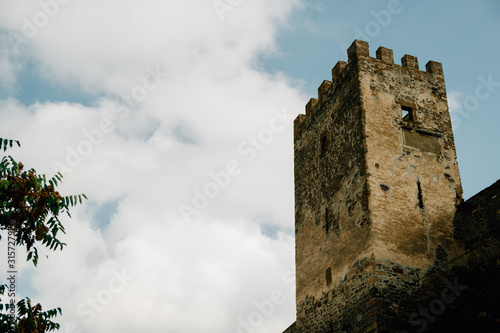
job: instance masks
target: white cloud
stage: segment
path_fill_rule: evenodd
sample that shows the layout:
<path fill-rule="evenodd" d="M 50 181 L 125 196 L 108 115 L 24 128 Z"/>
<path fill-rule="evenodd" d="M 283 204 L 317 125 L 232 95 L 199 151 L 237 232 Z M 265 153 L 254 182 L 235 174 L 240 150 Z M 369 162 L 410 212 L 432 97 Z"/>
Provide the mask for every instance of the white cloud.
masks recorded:
<path fill-rule="evenodd" d="M 3 93 L 13 93 L 17 88 L 17 74 L 21 67 L 21 62 L 22 56 L 21 49 L 26 41 L 21 37 L 4 31 L 3 32 L 0 25 L 0 87 Z"/>
<path fill-rule="evenodd" d="M 452 122 L 453 130 L 457 133 L 465 119 L 471 115 L 463 110 L 463 93 L 459 91 L 450 91 L 447 96 L 448 100 L 449 110 Z"/>
<path fill-rule="evenodd" d="M 235 8 L 233 12 L 227 13 L 225 21 L 220 21 L 210 1 L 163 2 L 154 0 L 143 1 L 140 5 L 133 1 L 95 1 L 72 1 L 53 10 L 54 16 L 37 25 L 36 14 L 44 12 L 42 8 L 26 8 L 21 4 L 11 10 L 20 18 L 17 22 L 11 18 L 7 21 L 11 30 L 26 26 L 22 17 L 28 18 L 36 30 L 28 46 L 41 59 L 45 76 L 69 82 L 78 81 L 86 90 L 95 91 L 101 89 L 120 92 L 128 88 L 142 78 L 145 66 L 157 64 L 160 59 L 165 69 L 171 71 L 173 75 L 186 76 L 194 66 L 217 71 L 221 79 L 233 75 L 240 69 L 244 70 L 259 52 L 269 52 L 273 51 L 277 22 L 283 22 L 297 1 L 247 2 Z M 22 29 L 25 36 L 30 29 Z"/>
<path fill-rule="evenodd" d="M 266 304 L 273 289 L 283 293 L 284 303 L 276 305 L 254 332 L 274 332 L 287 327 L 294 319 L 294 297 L 292 277 L 294 248 L 293 237 L 286 233 L 293 229 L 293 200 L 292 121 L 276 119 L 278 113 L 287 112 L 294 116 L 302 110 L 305 98 L 281 75 L 271 76 L 256 69 L 259 54 L 276 52 L 275 38 L 277 30 L 299 1 L 244 2 L 220 20 L 210 1 L 161 2 L 152 0 L 139 3 L 132 1 L 72 1 L 59 7 L 57 12 L 24 47 L 44 77 L 59 85 L 71 84 L 99 97 L 86 106 L 74 103 L 39 103 L 26 106 L 13 99 L 0 101 L 1 135 L 21 140 L 22 148 L 11 152 L 25 165 L 52 175 L 55 162 L 68 167 L 61 190 L 64 194 L 85 192 L 93 204 L 121 200 L 109 223 L 103 230 L 97 229 L 95 205 L 85 205 L 77 209 L 72 220 L 66 220 L 68 246 L 64 251 L 50 254 L 50 259 L 41 261 L 34 275 L 33 285 L 39 293 L 35 298 L 47 308 L 61 306 L 64 312 L 62 332 L 71 332 L 71 322 L 83 332 L 235 332 L 239 322 L 260 311 L 257 304 Z M 191 204 L 196 191 L 214 180 L 209 175 L 225 169 L 230 160 L 238 161 L 241 172 L 188 223 L 181 218 L 179 203 Z M 42 8 L 12 3 L 1 15 L 5 29 L 19 29 L 23 16 L 31 18 Z M 149 72 L 158 68 L 165 73 L 154 88 L 145 90 L 148 96 L 139 103 L 130 104 L 118 97 L 155 82 Z M 123 269 L 134 278 L 123 288 L 113 280 Z M 92 298 L 98 298 L 106 304 L 96 303 L 101 308 L 89 322 Z M 262 228 L 271 226 L 279 231 L 271 238 L 263 234 Z M 259 135 L 265 139 L 250 155 L 248 150 Z M 245 145 L 247 153 L 237 152 L 240 145 Z"/>
<path fill-rule="evenodd" d="M 11 63 L 8 58 L 4 57 L 0 59 L 0 75 L 3 79 L 0 83 L 0 88 L 5 89 L 11 89 L 15 82 L 15 77 L 13 65 Z"/>
<path fill-rule="evenodd" d="M 43 260 L 35 275 L 34 283 L 41 296 L 38 300 L 47 306 L 62 306 L 65 314 L 64 320 L 77 323 L 83 332 L 103 332 L 112 331 L 135 332 L 139 327 L 149 332 L 173 331 L 186 332 L 236 332 L 237 317 L 246 318 L 258 309 L 255 304 L 269 300 L 273 289 L 281 292 L 286 302 L 277 304 L 272 315 L 264 321 L 260 332 L 270 332 L 269 328 L 276 324 L 286 326 L 293 318 L 293 284 L 290 280 L 293 262 L 293 238 L 280 233 L 276 241 L 262 235 L 258 226 L 247 221 L 233 221 L 232 225 L 216 221 L 205 221 L 187 227 L 182 221 L 151 219 L 151 215 L 136 211 L 134 205 L 129 205 L 130 209 L 125 209 L 112 222 L 110 233 L 122 233 L 122 238 L 111 242 L 105 240 L 99 232 L 91 231 L 86 221 L 74 218 L 68 225 L 68 247 L 62 252 L 50 254 L 50 260 Z M 123 283 L 116 279 L 117 275 L 124 277 Z"/>

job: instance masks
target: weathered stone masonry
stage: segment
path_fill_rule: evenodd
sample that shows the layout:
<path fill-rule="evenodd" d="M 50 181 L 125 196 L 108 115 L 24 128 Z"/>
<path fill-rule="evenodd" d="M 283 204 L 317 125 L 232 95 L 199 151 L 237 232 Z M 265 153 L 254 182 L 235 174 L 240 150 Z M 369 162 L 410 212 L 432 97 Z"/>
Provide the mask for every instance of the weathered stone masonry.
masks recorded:
<path fill-rule="evenodd" d="M 418 313 L 421 306 L 445 304 L 447 309 L 461 303 L 455 300 L 450 304 L 436 298 L 444 289 L 444 301 L 452 299 L 446 286 L 460 277 L 470 279 L 470 247 L 463 238 L 454 236 L 454 227 L 472 222 L 457 222 L 456 209 L 462 202 L 462 191 L 441 64 L 433 61 L 427 63 L 425 71 L 420 71 L 416 56 L 404 55 L 401 65 L 394 64 L 392 50 L 380 46 L 375 58 L 370 57 L 368 43 L 356 39 L 348 51 L 348 63 L 339 61 L 332 71 L 332 81 L 324 81 L 318 89 L 318 98 L 308 101 L 305 115 L 299 115 L 295 121 L 295 208 L 297 321 L 285 332 L 396 332 L 433 328 L 439 332 L 439 321 Z M 488 267 L 492 267 L 493 258 L 498 255 L 498 245 L 489 250 Z M 444 318 L 458 312 L 449 311 Z"/>

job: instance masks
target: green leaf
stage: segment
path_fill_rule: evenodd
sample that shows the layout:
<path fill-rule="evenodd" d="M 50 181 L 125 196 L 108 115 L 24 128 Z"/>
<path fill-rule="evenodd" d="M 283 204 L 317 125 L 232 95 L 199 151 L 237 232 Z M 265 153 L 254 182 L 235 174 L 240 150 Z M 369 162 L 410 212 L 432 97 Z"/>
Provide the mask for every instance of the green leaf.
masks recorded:
<path fill-rule="evenodd" d="M 0 183 L 0 187 L 3 187 L 6 191 L 8 187 L 9 187 L 10 183 L 9 181 L 5 179 L 6 180 L 1 180 Z"/>

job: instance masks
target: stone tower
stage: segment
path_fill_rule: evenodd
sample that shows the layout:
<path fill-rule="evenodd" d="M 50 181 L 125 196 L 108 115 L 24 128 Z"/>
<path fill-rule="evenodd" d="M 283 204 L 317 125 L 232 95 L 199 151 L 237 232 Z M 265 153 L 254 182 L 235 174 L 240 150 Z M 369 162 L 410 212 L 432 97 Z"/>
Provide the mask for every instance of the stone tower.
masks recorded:
<path fill-rule="evenodd" d="M 382 316 L 394 317 L 404 299 L 399 292 L 408 293 L 421 276 L 460 257 L 460 250 L 453 236 L 453 220 L 457 205 L 462 202 L 462 191 L 447 100 L 442 64 L 432 61 L 427 62 L 424 71 L 420 70 L 416 56 L 404 55 L 400 65 L 394 63 L 392 50 L 380 46 L 376 52 L 376 58 L 370 57 L 368 43 L 356 39 L 348 50 L 348 62 L 339 61 L 332 70 L 332 81 L 324 81 L 318 89 L 318 99 L 312 98 L 306 106 L 306 114 L 296 117 L 294 132 L 296 274 L 297 323 L 286 332 L 351 332 L 380 326 Z M 387 300 L 393 304 L 386 307 L 382 304 Z M 383 303 L 380 293 L 385 293 Z"/>

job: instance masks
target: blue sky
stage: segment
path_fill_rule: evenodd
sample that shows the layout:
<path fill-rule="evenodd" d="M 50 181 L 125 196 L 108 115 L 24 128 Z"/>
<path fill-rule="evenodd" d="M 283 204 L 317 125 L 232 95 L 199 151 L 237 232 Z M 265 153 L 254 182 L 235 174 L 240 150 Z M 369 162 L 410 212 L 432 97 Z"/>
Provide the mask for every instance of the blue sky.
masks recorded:
<path fill-rule="evenodd" d="M 149 332 L 281 332 L 294 321 L 293 156 L 292 123 L 323 80 L 331 78 L 331 69 L 338 60 L 347 60 L 344 48 L 356 38 L 368 40 L 372 57 L 379 46 L 392 48 L 396 64 L 405 53 L 418 57 L 421 70 L 430 59 L 443 64 L 465 198 L 472 196 L 498 179 L 499 148 L 500 67 L 497 60 L 500 53 L 500 3 L 494 0 L 470 1 L 348 1 L 274 0 L 231 1 L 193 0 L 188 1 L 48 0 L 22 2 L 0 0 L 0 136 L 21 140 L 22 148 L 11 152 L 26 165 L 48 174 L 64 172 L 63 194 L 85 192 L 90 202 L 76 209 L 72 219 L 67 221 L 66 249 L 41 260 L 38 269 L 20 264 L 20 296 L 30 296 L 48 307 L 63 307 L 62 332 L 136 332 L 140 329 Z M 273 298 L 269 315 L 258 309 L 269 302 L 274 291 L 283 297 Z"/>

